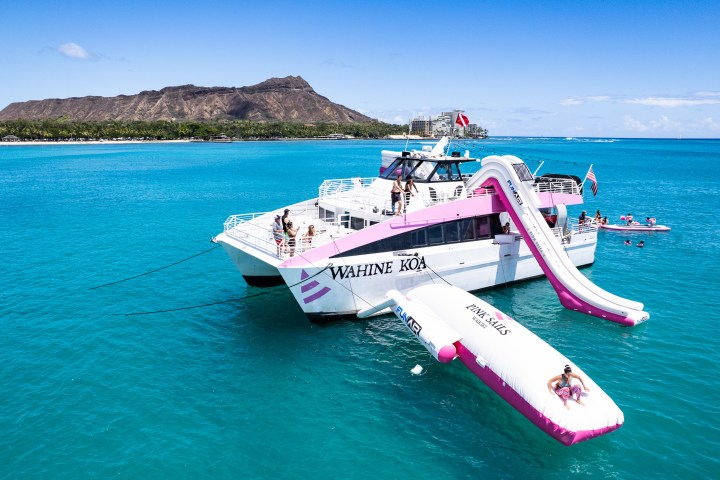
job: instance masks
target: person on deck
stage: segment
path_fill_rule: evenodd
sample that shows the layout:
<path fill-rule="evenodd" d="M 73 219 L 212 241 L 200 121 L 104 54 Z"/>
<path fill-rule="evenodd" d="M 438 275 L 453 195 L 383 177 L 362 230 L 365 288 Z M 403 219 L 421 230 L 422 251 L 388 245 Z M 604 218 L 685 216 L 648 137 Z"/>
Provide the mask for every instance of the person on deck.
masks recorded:
<path fill-rule="evenodd" d="M 405 207 L 406 212 L 409 205 L 411 195 L 414 196 L 413 189 L 418 193 L 418 189 L 414 182 L 414 181 L 411 175 L 406 175 L 406 182 L 404 187 Z"/>
<path fill-rule="evenodd" d="M 403 206 L 402 193 L 403 195 L 402 176 L 398 175 L 396 179 L 393 183 L 391 190 L 391 201 L 392 205 L 391 210 L 393 215 L 402 215 Z M 397 213 L 395 207 L 396 202 L 398 204 L 398 208 Z"/>
<path fill-rule="evenodd" d="M 302 242 L 303 251 L 309 250 L 312 246 L 312 242 L 313 238 L 316 234 L 315 228 L 314 225 L 309 225 L 307 233 L 303 236 L 303 244 Z"/>
<path fill-rule="evenodd" d="M 287 224 L 287 230 L 288 240 L 287 244 L 289 248 L 290 257 L 294 257 L 296 246 L 296 237 L 298 233 L 298 229 L 293 227 L 293 222 L 289 221 Z"/>
<path fill-rule="evenodd" d="M 272 226 L 273 230 L 273 237 L 276 243 L 277 249 L 277 256 L 280 257 L 282 256 L 282 252 L 285 245 L 285 236 L 282 224 L 280 215 L 276 215 L 274 223 Z"/>
<path fill-rule="evenodd" d="M 287 234 L 288 222 L 290 222 L 290 210 L 286 208 L 284 211 L 284 215 L 282 217 L 282 225 L 286 238 Z"/>

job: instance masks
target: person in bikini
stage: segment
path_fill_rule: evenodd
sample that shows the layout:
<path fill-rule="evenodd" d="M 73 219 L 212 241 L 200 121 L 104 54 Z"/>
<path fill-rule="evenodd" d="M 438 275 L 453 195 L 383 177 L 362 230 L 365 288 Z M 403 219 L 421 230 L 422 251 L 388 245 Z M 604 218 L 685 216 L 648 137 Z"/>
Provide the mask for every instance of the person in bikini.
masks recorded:
<path fill-rule="evenodd" d="M 296 238 L 298 233 L 298 229 L 293 227 L 293 222 L 291 220 L 287 224 L 287 230 L 288 240 L 287 244 L 289 248 L 289 252 L 290 258 L 294 256 L 296 248 Z"/>
<path fill-rule="evenodd" d="M 314 225 L 309 225 L 307 233 L 303 236 L 302 240 L 303 242 L 302 243 L 303 251 L 309 250 L 311 248 L 312 244 L 313 237 L 316 235 L 316 231 Z"/>
<path fill-rule="evenodd" d="M 414 196 L 413 189 L 418 193 L 418 189 L 411 175 L 406 175 L 406 182 L 404 188 L 404 194 L 405 208 L 406 212 L 410 201 L 410 196 Z"/>
<path fill-rule="evenodd" d="M 561 374 L 551 378 L 547 384 L 548 390 L 552 393 L 562 398 L 564 404 L 566 408 L 570 408 L 567 404 L 567 400 L 573 396 L 576 396 L 576 402 L 581 405 L 585 404 L 580 400 L 583 388 L 586 392 L 589 390 L 585 385 L 583 379 L 579 375 L 572 373 L 571 367 L 569 365 L 565 365 L 564 372 Z M 582 385 L 582 390 L 579 385 L 572 385 L 571 383 L 573 378 L 577 379 Z"/>

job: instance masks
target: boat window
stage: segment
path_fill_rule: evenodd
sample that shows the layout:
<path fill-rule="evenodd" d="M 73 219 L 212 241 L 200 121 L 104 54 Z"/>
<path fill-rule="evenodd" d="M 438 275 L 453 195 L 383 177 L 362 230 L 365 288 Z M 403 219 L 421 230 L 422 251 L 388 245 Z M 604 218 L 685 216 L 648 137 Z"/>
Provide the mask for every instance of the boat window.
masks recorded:
<path fill-rule="evenodd" d="M 363 218 L 353 217 L 350 220 L 350 228 L 354 229 L 355 230 L 360 230 L 364 228 L 365 226 L 365 222 Z"/>
<path fill-rule="evenodd" d="M 502 230 L 498 213 L 493 215 L 455 220 L 421 228 L 396 235 L 363 245 L 331 257 L 331 258 L 352 256 L 404 250 L 411 248 L 420 248 L 435 245 L 489 239 Z"/>
<path fill-rule="evenodd" d="M 435 182 L 442 181 L 458 181 L 462 180 L 458 164 L 458 162 L 438 162 L 435 170 L 430 177 L 430 180 Z"/>
<path fill-rule="evenodd" d="M 469 218 L 471 219 L 464 219 L 460 221 L 459 225 L 460 229 L 461 241 L 468 241 L 476 239 L 475 230 L 475 219 Z"/>
<path fill-rule="evenodd" d="M 446 243 L 455 243 L 460 241 L 459 228 L 459 222 L 452 222 L 444 224 L 444 237 Z"/>
<path fill-rule="evenodd" d="M 413 247 L 422 247 L 427 246 L 427 230 L 423 228 L 410 232 L 410 245 Z"/>
<path fill-rule="evenodd" d="M 429 244 L 434 245 L 443 243 L 443 224 L 438 224 L 428 227 L 427 226 Z"/>
<path fill-rule="evenodd" d="M 388 168 L 381 173 L 380 177 L 382 178 L 394 180 L 397 176 L 397 175 L 402 173 L 403 158 L 397 158 Z"/>
<path fill-rule="evenodd" d="M 487 217 L 477 218 L 476 221 L 477 231 L 476 229 L 477 234 L 477 238 L 488 238 L 492 236 L 491 227 Z M 499 223 L 499 218 L 498 221 Z"/>
<path fill-rule="evenodd" d="M 380 174 L 380 178 L 395 180 L 398 175 L 402 175 L 403 182 L 408 175 L 413 175 L 414 178 L 418 165 L 423 162 L 418 160 L 404 157 L 399 157 L 391 165 Z"/>
<path fill-rule="evenodd" d="M 511 164 L 518 176 L 521 181 L 533 181 L 534 179 L 532 174 L 526 164 L 522 163 Z"/>
<path fill-rule="evenodd" d="M 335 219 L 334 212 L 330 210 L 327 210 L 322 207 L 319 207 L 318 214 L 320 220 L 327 223 L 333 223 Z"/>

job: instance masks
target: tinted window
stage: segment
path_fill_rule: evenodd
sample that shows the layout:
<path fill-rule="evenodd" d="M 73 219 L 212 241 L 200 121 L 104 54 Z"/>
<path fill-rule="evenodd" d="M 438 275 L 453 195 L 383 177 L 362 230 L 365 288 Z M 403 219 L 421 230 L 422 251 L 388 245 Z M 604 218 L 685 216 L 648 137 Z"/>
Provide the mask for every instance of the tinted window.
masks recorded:
<path fill-rule="evenodd" d="M 493 215 L 457 220 L 417 229 L 363 245 L 332 257 L 341 257 L 404 250 L 414 248 L 451 243 L 487 239 L 500 232 L 501 228 L 498 213 Z"/>
<path fill-rule="evenodd" d="M 433 245 L 443 243 L 443 224 L 433 225 L 434 226 L 427 227 L 429 245 Z"/>
<path fill-rule="evenodd" d="M 444 224 L 444 228 L 445 242 L 448 243 L 454 243 L 460 241 L 459 228 L 459 221 L 454 221 L 456 222 L 452 222 Z"/>
<path fill-rule="evenodd" d="M 490 224 L 487 217 L 480 217 L 475 219 L 477 228 L 477 238 L 489 238 L 491 235 L 491 231 Z"/>
<path fill-rule="evenodd" d="M 522 163 L 520 164 L 513 164 L 513 167 L 521 181 L 533 181 L 534 178 L 526 164 Z"/>
<path fill-rule="evenodd" d="M 427 230 L 423 228 L 410 232 L 411 238 L 410 244 L 414 247 L 421 247 L 427 245 Z"/>
<path fill-rule="evenodd" d="M 475 232 L 475 228 L 474 224 L 476 219 L 470 219 L 465 219 L 461 220 L 459 224 L 460 228 L 461 241 L 468 241 L 476 239 Z"/>

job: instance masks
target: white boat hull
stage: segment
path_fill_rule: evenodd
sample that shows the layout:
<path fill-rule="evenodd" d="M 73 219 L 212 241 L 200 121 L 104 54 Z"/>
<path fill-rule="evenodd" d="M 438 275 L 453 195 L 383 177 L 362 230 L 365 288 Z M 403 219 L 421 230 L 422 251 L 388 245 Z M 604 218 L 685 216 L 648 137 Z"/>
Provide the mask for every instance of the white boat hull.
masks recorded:
<path fill-rule="evenodd" d="M 418 249 L 417 255 L 409 251 L 403 254 L 396 252 L 363 256 L 331 259 L 321 265 L 294 267 L 280 266 L 279 271 L 301 308 L 312 321 L 337 316 L 353 315 L 383 300 L 387 291 L 393 289 L 403 292 L 423 285 L 448 283 L 467 291 L 476 291 L 514 282 L 544 276 L 543 271 L 524 241 L 512 234 L 512 243 L 500 244 L 492 239 L 437 248 Z M 575 266 L 585 266 L 593 263 L 596 244 L 596 232 L 574 235 L 572 244 L 566 246 L 569 257 Z"/>
<path fill-rule="evenodd" d="M 276 266 L 281 262 L 266 253 L 251 246 L 235 240 L 224 234 L 220 234 L 214 240 L 221 245 L 245 280 L 249 285 L 257 287 L 268 287 L 285 284 Z"/>

